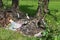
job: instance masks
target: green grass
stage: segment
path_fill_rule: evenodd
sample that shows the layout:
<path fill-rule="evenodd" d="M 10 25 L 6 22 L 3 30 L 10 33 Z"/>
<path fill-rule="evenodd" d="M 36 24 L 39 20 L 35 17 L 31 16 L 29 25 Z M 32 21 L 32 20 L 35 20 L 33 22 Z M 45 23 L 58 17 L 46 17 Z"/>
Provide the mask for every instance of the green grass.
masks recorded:
<path fill-rule="evenodd" d="M 46 33 L 47 37 L 42 37 L 42 39 L 41 38 L 34 38 L 34 37 L 30 37 L 30 38 L 29 37 L 26 37 L 20 34 L 20 33 L 13 32 L 14 31 L 6 30 L 6 29 L 0 28 L 0 40 L 46 40 L 47 39 L 47 40 L 60 40 L 60 1 L 59 0 L 58 1 L 50 1 L 50 3 L 49 3 L 50 15 L 47 14 L 45 19 L 48 26 L 48 28 L 51 32 L 47 33 L 51 35 L 49 36 Z M 39 5 L 37 4 L 38 3 L 38 1 L 35 1 L 33 0 L 33 1 L 29 0 L 26 1 L 26 0 L 21 0 L 19 1 L 20 9 L 22 11 L 29 14 L 31 16 L 35 15 L 36 13 L 35 13 L 37 8 L 37 5 Z M 6 9 L 7 7 L 11 7 L 11 0 L 7 2 L 7 0 L 3 0 L 4 6 L 6 6 Z M 52 36 L 50 37 L 50 36 Z M 53 37 L 51 38 L 51 37 Z"/>
<path fill-rule="evenodd" d="M 14 32 L 10 30 L 5 30 L 7 29 L 0 28 L 0 40 L 37 40 L 39 38 L 31 37 L 23 36 L 23 35 L 17 32 Z"/>
<path fill-rule="evenodd" d="M 51 26 L 52 29 L 53 27 L 53 30 L 58 29 L 60 28 L 60 24 L 59 26 L 60 22 L 60 5 L 59 4 L 60 2 L 50 2 L 49 7 L 51 14 L 52 15 L 48 15 L 47 14 L 46 19 L 48 23 L 50 27 Z"/>

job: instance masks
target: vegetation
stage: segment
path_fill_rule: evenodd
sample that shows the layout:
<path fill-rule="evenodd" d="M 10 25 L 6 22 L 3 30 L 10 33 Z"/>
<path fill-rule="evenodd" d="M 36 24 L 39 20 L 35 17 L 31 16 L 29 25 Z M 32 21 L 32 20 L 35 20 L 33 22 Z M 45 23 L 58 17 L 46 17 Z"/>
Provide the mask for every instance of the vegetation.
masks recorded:
<path fill-rule="evenodd" d="M 45 21 L 47 24 L 46 25 L 46 29 L 43 33 L 43 37 L 42 38 L 28 37 L 24 36 L 19 33 L 13 32 L 12 31 L 1 28 L 0 29 L 0 40 L 60 40 L 60 1 L 58 0 L 54 1 L 56 0 L 51 0 L 49 3 L 49 5 L 50 13 L 46 15 L 45 20 Z M 38 1 L 32 0 L 20 0 L 19 3 L 20 1 L 19 6 L 20 4 L 20 10 L 27 13 L 31 16 L 35 15 L 36 9 L 37 9 Z M 11 0 L 6 1 L 8 0 L 3 0 L 4 9 L 5 8 L 11 7 Z"/>

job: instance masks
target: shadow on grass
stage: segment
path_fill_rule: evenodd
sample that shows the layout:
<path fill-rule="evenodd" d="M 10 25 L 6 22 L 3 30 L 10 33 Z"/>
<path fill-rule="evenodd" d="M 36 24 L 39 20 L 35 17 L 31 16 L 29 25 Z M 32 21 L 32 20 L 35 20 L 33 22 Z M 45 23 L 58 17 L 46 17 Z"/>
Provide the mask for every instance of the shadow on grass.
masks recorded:
<path fill-rule="evenodd" d="M 30 8 L 34 7 L 33 6 L 27 5 L 22 5 L 18 8 L 23 12 L 28 13 L 29 16 L 34 16 L 36 14 L 36 10 Z"/>
<path fill-rule="evenodd" d="M 53 17 L 56 22 L 57 20 L 57 18 L 55 14 L 59 11 L 56 9 L 52 10 L 50 10 L 48 14 L 49 15 Z M 54 14 L 51 14 L 52 13 Z"/>

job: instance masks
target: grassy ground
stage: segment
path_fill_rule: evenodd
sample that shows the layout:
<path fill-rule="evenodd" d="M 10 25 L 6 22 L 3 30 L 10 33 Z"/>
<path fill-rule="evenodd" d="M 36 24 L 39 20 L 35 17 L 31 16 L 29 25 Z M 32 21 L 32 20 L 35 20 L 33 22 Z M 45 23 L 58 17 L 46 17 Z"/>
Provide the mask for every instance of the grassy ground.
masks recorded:
<path fill-rule="evenodd" d="M 45 19 L 47 24 L 48 24 L 48 30 L 50 30 L 49 34 L 50 32 L 50 36 L 45 37 L 45 39 L 43 36 L 43 39 L 39 38 L 37 38 L 31 37 L 31 38 L 23 36 L 20 34 L 15 32 L 9 31 L 11 30 L 6 30 L 2 28 L 0 28 L 0 40 L 60 40 L 60 1 L 50 1 L 49 5 L 50 13 L 51 14 L 47 14 Z M 32 14 L 32 17 L 35 13 L 37 8 L 37 3 L 39 2 L 35 1 L 30 1 L 26 0 L 28 1 L 22 0 L 20 0 L 19 4 L 20 6 L 20 10 L 27 13 L 31 16 Z M 4 8 L 9 7 L 11 7 L 11 1 L 6 2 L 8 1 L 6 0 L 7 1 L 3 0 L 4 4 L 6 7 Z M 51 36 L 53 37 L 50 37 Z"/>

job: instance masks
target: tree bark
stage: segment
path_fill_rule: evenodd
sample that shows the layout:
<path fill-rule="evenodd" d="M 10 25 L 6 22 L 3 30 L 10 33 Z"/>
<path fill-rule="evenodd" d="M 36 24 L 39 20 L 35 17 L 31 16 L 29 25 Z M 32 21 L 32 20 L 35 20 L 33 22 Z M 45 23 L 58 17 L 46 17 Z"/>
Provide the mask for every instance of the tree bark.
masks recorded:
<path fill-rule="evenodd" d="M 38 0 L 38 4 L 37 13 L 37 17 L 39 21 L 38 22 L 38 26 L 44 28 L 45 30 L 45 21 L 44 23 L 45 13 L 44 12 L 48 13 L 47 12 L 46 10 L 48 9 L 48 4 L 49 0 Z"/>
<path fill-rule="evenodd" d="M 41 17 L 45 16 L 45 14 L 49 12 L 48 8 L 49 0 L 38 0 L 38 4 L 37 13 L 38 18 L 43 18 Z M 43 16 L 41 15 L 44 14 Z"/>
<path fill-rule="evenodd" d="M 18 4 L 19 6 L 18 2 L 19 3 L 18 1 L 20 0 L 12 0 L 12 8 L 14 9 L 18 9 Z"/>
<path fill-rule="evenodd" d="M 37 13 L 38 20 L 39 19 L 42 17 L 42 0 L 38 0 L 38 4 Z"/>
<path fill-rule="evenodd" d="M 43 3 L 44 13 L 48 13 L 49 9 L 48 8 L 49 0 L 43 0 Z"/>
<path fill-rule="evenodd" d="M 2 0 L 0 0 L 0 8 L 4 7 L 3 6 L 3 4 Z"/>

